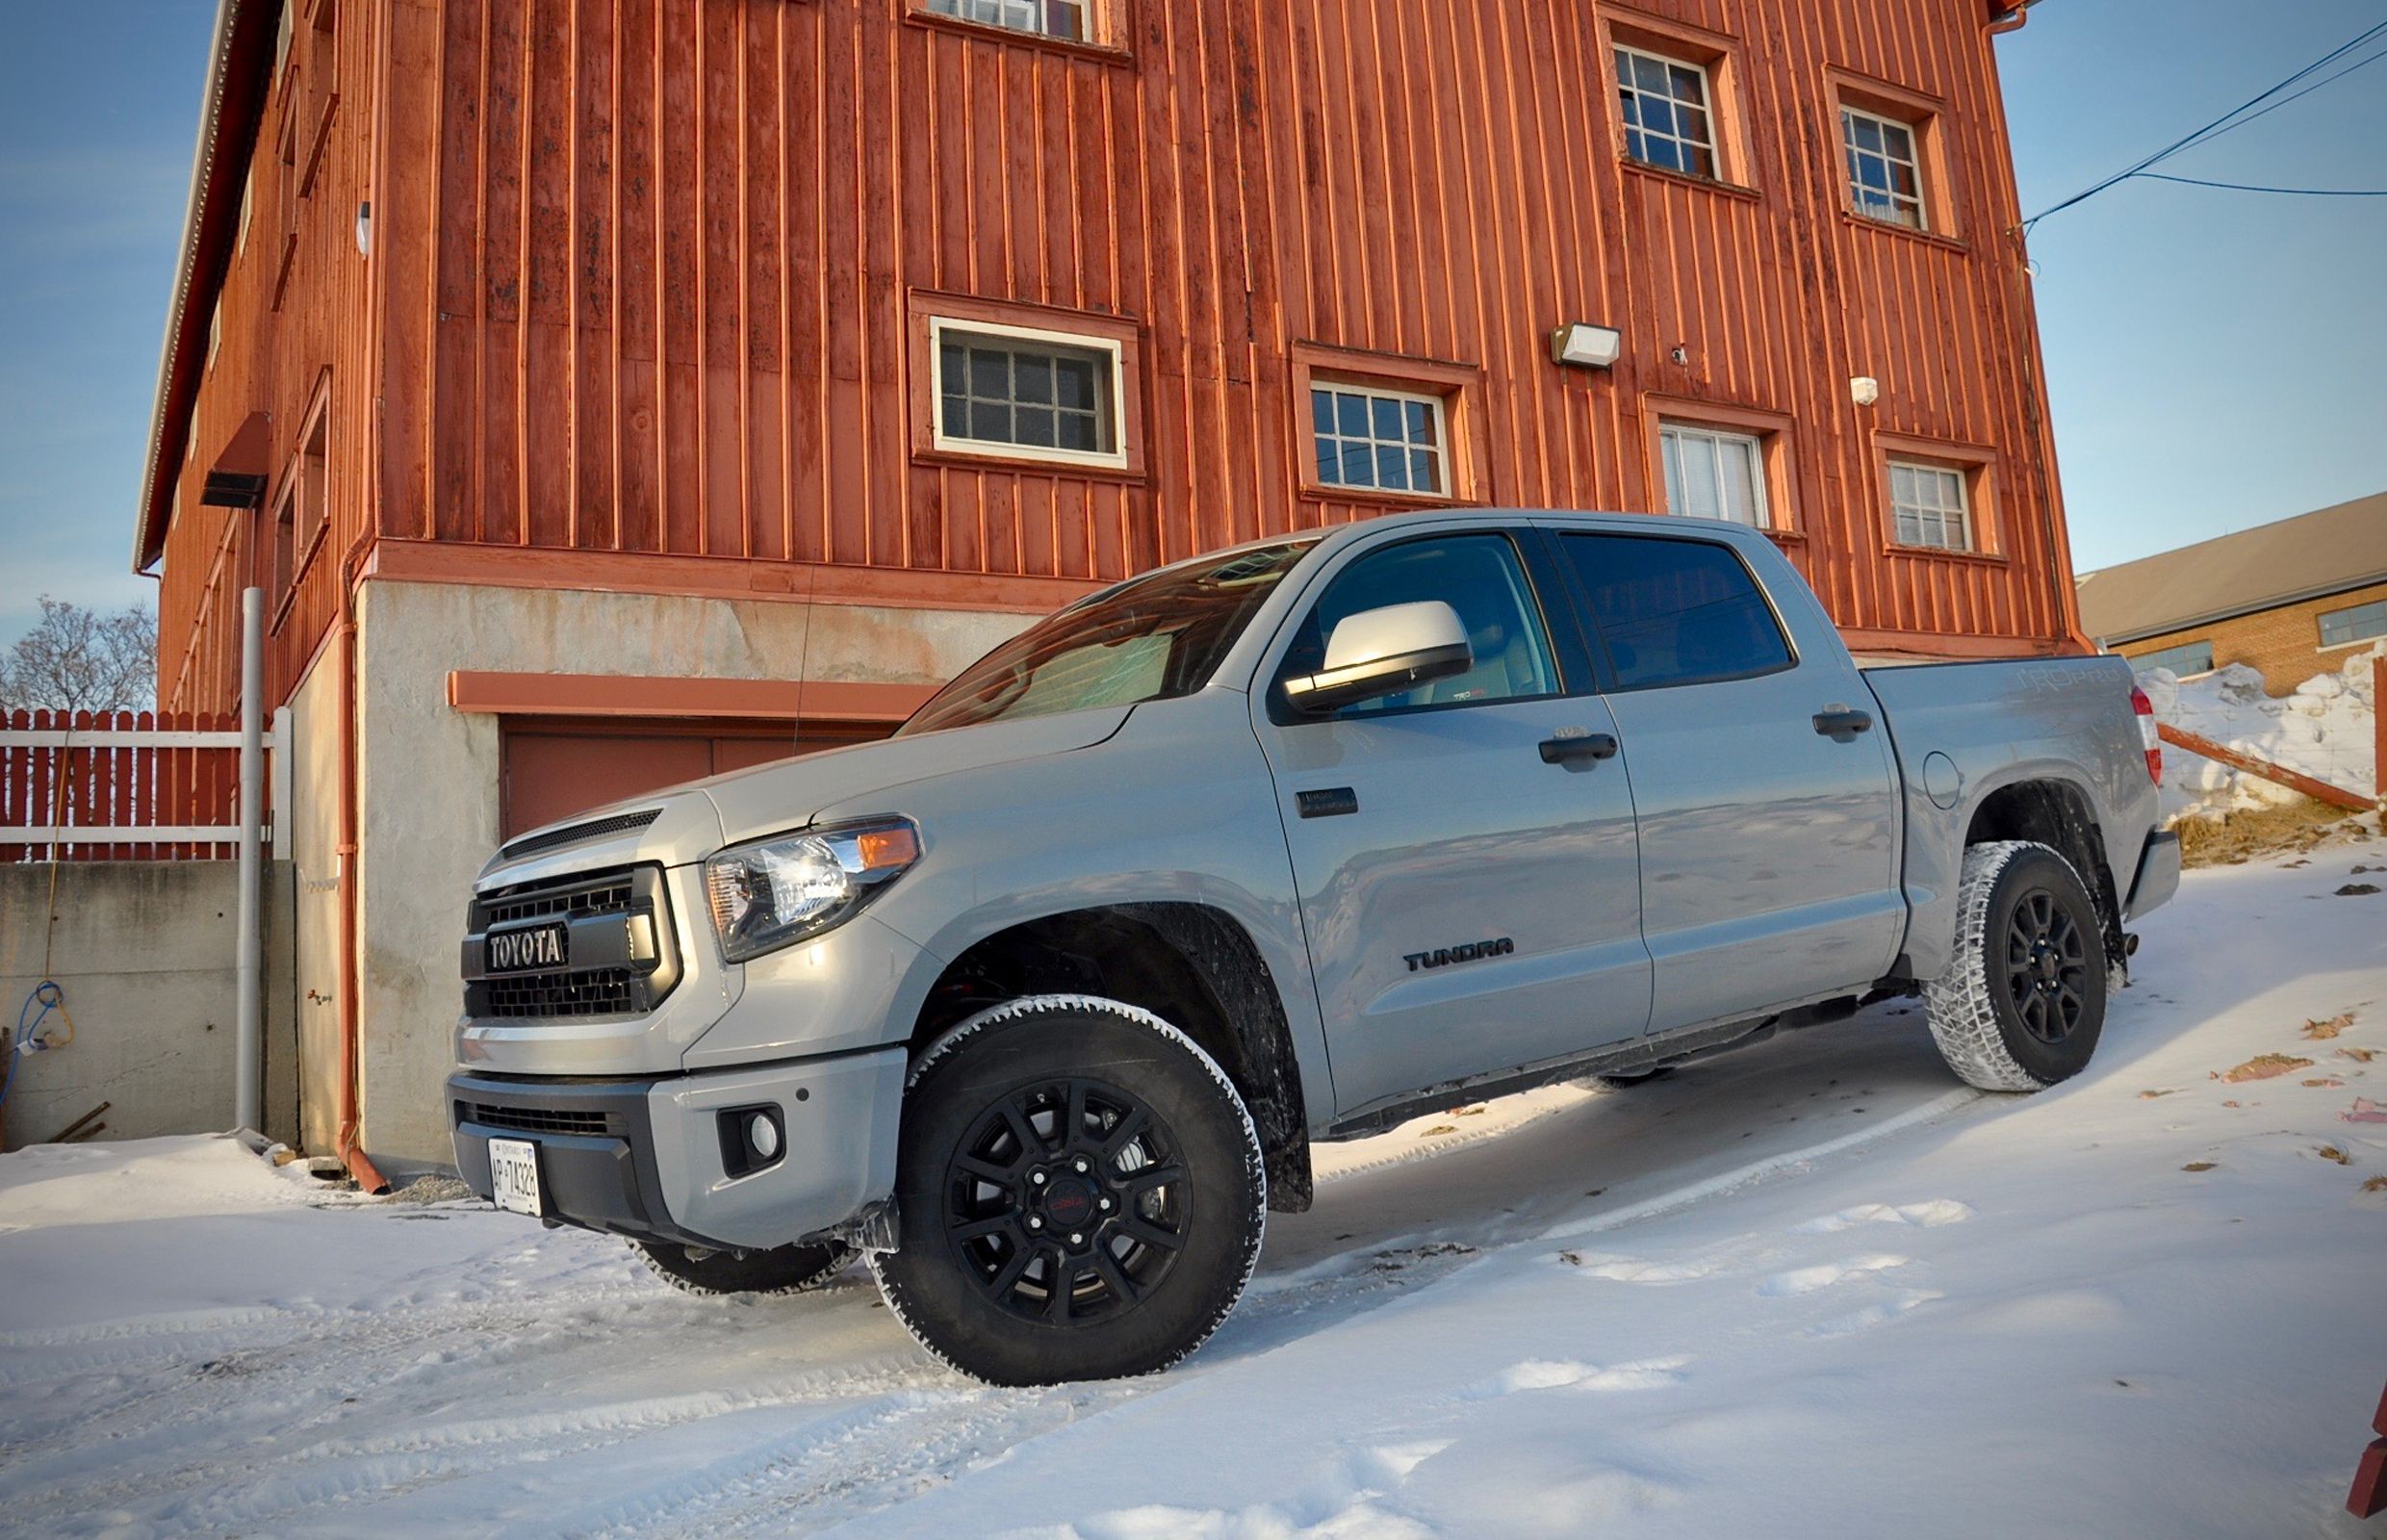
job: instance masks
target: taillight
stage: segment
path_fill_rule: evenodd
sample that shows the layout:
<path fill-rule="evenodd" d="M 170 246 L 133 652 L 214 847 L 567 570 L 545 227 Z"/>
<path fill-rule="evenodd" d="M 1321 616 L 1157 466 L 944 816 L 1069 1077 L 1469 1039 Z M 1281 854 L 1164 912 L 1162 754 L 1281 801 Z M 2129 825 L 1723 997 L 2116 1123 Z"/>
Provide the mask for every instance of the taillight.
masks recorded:
<path fill-rule="evenodd" d="M 2163 757 L 2159 729 L 2151 701 L 2143 690 L 2134 685 L 2131 696 L 2150 780 L 2160 787 L 2163 778 Z"/>

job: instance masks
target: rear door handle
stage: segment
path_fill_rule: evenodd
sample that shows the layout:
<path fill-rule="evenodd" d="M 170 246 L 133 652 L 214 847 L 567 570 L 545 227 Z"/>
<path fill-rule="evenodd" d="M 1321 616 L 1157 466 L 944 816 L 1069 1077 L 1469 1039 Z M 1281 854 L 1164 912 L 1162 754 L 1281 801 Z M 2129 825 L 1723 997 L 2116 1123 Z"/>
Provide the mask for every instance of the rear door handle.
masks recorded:
<path fill-rule="evenodd" d="M 1545 763 L 1556 764 L 1605 760 L 1614 757 L 1619 751 L 1618 739 L 1603 732 L 1568 736 L 1557 736 L 1542 741 L 1539 746 L 1540 757 Z"/>
<path fill-rule="evenodd" d="M 1816 732 L 1841 742 L 1852 741 L 1855 736 L 1869 732 L 1873 725 L 1873 717 L 1865 711 L 1835 706 L 1815 714 L 1811 720 Z"/>

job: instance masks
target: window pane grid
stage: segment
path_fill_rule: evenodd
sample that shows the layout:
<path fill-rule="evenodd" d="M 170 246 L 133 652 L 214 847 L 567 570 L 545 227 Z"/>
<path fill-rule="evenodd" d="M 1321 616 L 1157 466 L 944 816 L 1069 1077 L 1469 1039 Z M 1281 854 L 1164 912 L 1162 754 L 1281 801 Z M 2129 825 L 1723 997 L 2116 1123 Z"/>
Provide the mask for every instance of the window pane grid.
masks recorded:
<path fill-rule="evenodd" d="M 1629 157 L 1635 161 L 1711 179 L 1718 174 L 1706 70 L 1699 66 L 1620 46 L 1613 52 Z"/>
<path fill-rule="evenodd" d="M 2321 645 L 2325 647 L 2348 645 L 2387 635 L 2387 599 L 2322 614 L 2319 618 Z"/>
<path fill-rule="evenodd" d="M 1914 131 L 1908 125 L 1845 106 L 1840 110 L 1852 209 L 1861 215 L 1920 230 L 1927 229 Z"/>
<path fill-rule="evenodd" d="M 2130 659 L 2135 672 L 2143 673 L 2159 668 L 2166 669 L 2182 678 L 2212 672 L 2215 666 L 2214 646 L 2209 640 L 2165 649 Z"/>
<path fill-rule="evenodd" d="M 1325 485 L 1391 491 L 1439 497 L 1449 495 L 1445 469 L 1442 403 L 1436 399 L 1342 385 L 1313 387 L 1313 424 L 1319 480 Z"/>
<path fill-rule="evenodd" d="M 1082 41 L 1089 39 L 1088 21 L 1089 0 L 928 0 L 929 11 L 964 20 L 1022 32 Z"/>
<path fill-rule="evenodd" d="M 944 439 L 1080 455 L 1113 455 L 1117 448 L 1111 379 L 1115 362 L 1107 352 L 948 329 L 942 332 L 938 348 L 938 429 Z"/>
<path fill-rule="evenodd" d="M 1666 424 L 1659 429 L 1668 511 L 1678 515 L 1724 520 L 1758 528 L 1770 527 L 1761 442 L 1754 436 Z"/>
<path fill-rule="evenodd" d="M 1889 463 L 1890 494 L 1896 542 L 1902 545 L 1963 552 L 1974 550 L 1970 531 L 1967 480 L 1961 471 L 1917 463 L 1894 461 Z"/>

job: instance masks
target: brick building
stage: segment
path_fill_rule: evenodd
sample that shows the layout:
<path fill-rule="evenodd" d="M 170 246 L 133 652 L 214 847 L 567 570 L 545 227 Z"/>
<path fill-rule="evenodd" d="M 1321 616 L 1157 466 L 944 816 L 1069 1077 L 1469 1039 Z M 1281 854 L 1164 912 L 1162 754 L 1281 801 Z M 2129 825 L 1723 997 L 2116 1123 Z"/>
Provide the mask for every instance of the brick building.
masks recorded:
<path fill-rule="evenodd" d="M 2079 591 L 2083 629 L 2104 648 L 2133 658 L 2142 668 L 2161 666 L 2186 677 L 2234 663 L 2260 670 L 2272 695 L 2286 695 L 2314 675 L 2341 667 L 2348 653 L 2387 637 L 2387 492 L 2081 576 Z"/>
<path fill-rule="evenodd" d="M 228 708 L 241 588 L 269 594 L 269 703 L 294 711 L 300 1049 L 310 1146 L 436 1162 L 462 894 L 505 834 L 642 788 L 891 729 L 929 689 L 1033 616 L 1151 565 L 1254 536 L 1435 503 L 1632 509 L 1745 521 L 1780 542 L 1860 650 L 1918 657 L 2018 655 L 2082 650 L 1993 40 L 2023 20 L 2014 0 L 241 0 L 222 1 L 134 551 L 160 573 L 163 705 Z"/>

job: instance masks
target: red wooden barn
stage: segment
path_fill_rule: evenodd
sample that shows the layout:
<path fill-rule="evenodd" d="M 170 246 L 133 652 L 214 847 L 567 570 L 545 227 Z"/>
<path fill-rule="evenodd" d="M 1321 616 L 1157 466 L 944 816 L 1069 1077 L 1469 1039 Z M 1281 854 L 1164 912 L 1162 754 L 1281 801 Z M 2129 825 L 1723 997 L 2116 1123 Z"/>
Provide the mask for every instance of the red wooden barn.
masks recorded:
<path fill-rule="evenodd" d="M 2020 22 L 2009 0 L 222 0 L 133 560 L 162 569 L 162 706 L 222 711 L 237 696 L 238 590 L 269 594 L 270 703 L 294 708 L 306 1138 L 404 1162 L 446 1158 L 438 1088 L 456 1005 L 453 950 L 465 883 L 501 834 L 652 784 L 890 728 L 936 682 L 1034 614 L 1151 564 L 1255 535 L 1434 502 L 1633 509 L 1753 522 L 1784 545 L 1861 652 L 1935 657 L 2043 653 L 2081 646 L 1992 39 Z"/>

